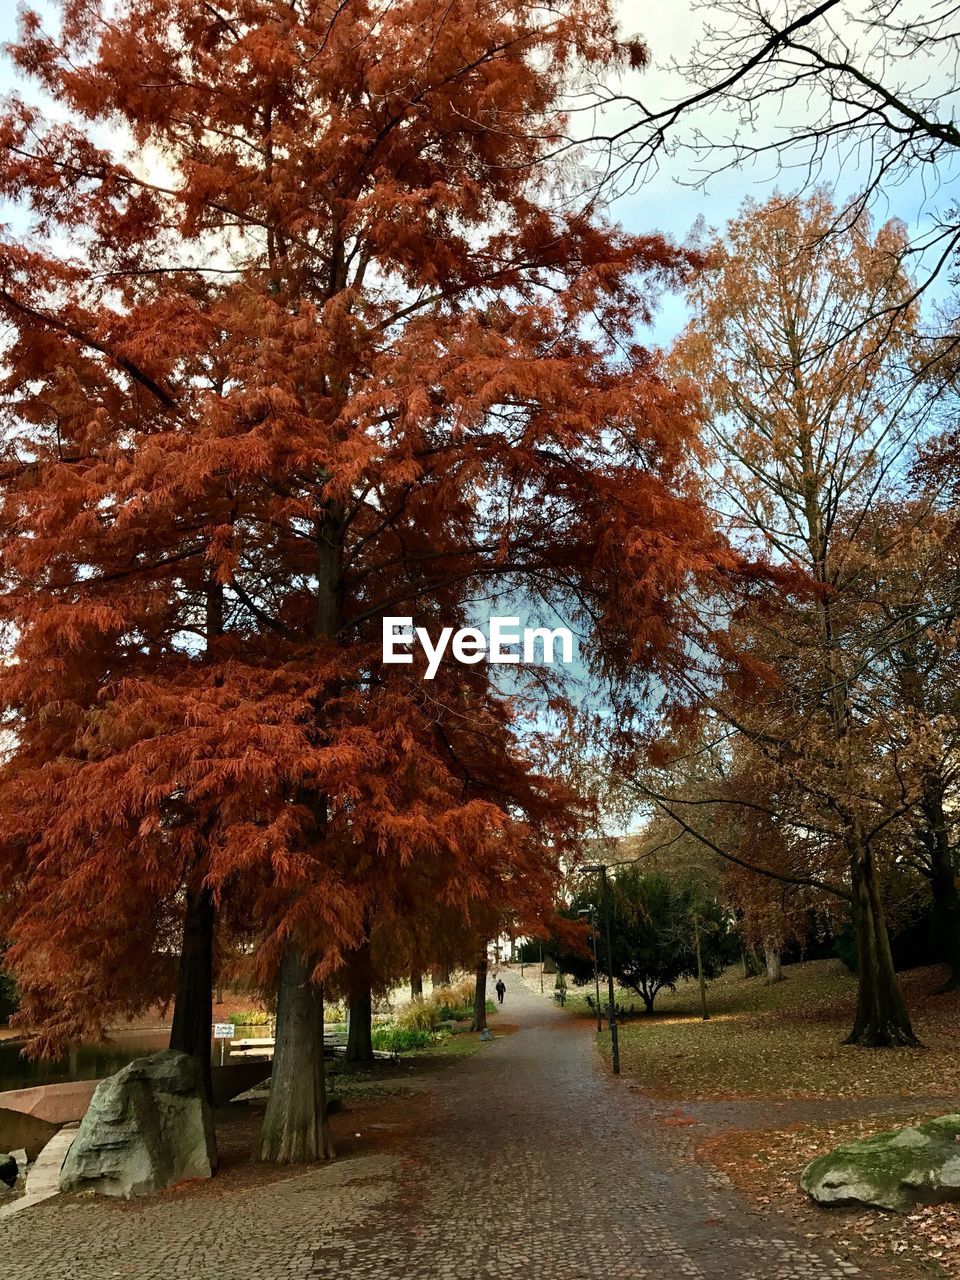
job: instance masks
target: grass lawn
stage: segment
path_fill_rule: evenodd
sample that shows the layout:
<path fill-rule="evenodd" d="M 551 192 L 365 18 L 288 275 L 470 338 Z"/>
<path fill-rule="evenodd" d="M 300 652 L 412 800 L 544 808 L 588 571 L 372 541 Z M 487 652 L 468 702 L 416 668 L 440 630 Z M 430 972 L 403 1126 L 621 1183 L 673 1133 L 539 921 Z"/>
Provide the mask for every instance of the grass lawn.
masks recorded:
<path fill-rule="evenodd" d="M 687 1100 L 717 1098 L 861 1098 L 946 1096 L 960 1094 L 960 993 L 933 997 L 932 992 L 942 982 L 944 971 L 938 968 L 912 970 L 901 976 L 913 1022 L 925 1048 L 869 1050 L 842 1044 L 852 1024 L 856 979 L 835 959 L 786 966 L 782 982 L 769 987 L 760 976 L 745 980 L 738 965 L 708 985 L 709 1022 L 700 1020 L 698 986 L 691 981 L 679 984 L 675 993 L 661 993 L 654 1017 L 632 1016 L 620 1027 L 621 1071 L 638 1086 L 659 1096 Z M 587 1008 L 580 992 L 566 1004 L 576 1011 Z M 608 1036 L 600 1037 L 601 1052 L 609 1058 Z M 630 993 L 624 993 L 623 1004 L 630 1005 Z"/>
<path fill-rule="evenodd" d="M 481 1050 L 484 1046 L 476 1034 L 465 1030 L 454 1034 L 441 1034 L 426 1048 L 407 1050 L 398 1055 L 398 1061 L 378 1060 L 370 1064 L 348 1064 L 341 1057 L 328 1060 L 325 1066 L 327 1096 L 348 1104 L 357 1101 L 368 1101 L 400 1095 L 421 1088 L 426 1078 Z M 495 1036 L 498 1032 L 495 1016 L 487 1015 Z"/>

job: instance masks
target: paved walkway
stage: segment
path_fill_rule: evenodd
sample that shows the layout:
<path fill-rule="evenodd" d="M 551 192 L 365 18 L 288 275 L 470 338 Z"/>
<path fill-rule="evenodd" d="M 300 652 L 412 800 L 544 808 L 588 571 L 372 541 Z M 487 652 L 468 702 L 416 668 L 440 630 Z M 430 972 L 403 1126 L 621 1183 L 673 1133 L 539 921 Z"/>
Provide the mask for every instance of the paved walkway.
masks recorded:
<path fill-rule="evenodd" d="M 777 1219 L 754 1214 L 720 1176 L 690 1161 L 681 1131 L 657 1123 L 658 1108 L 601 1074 L 589 1032 L 508 973 L 504 1021 L 519 1024 L 519 1033 L 499 1039 L 437 1081 L 434 1106 L 413 1147 L 403 1155 L 357 1156 L 288 1180 L 229 1195 L 168 1196 L 131 1206 L 57 1199 L 0 1224 L 0 1252 L 20 1280 L 106 1280 L 114 1275 L 142 1280 L 491 1280 L 653 1280 L 832 1280 L 864 1274 L 823 1249 L 791 1236 Z"/>

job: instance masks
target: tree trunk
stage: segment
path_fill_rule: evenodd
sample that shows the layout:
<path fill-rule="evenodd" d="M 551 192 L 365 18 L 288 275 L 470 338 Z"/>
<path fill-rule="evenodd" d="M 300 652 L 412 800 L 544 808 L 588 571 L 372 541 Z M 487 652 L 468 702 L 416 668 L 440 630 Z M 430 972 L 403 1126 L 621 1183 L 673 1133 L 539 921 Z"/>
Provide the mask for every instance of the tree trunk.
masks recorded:
<path fill-rule="evenodd" d="M 774 984 L 782 980 L 781 951 L 770 942 L 764 941 L 764 952 L 767 984 Z"/>
<path fill-rule="evenodd" d="M 926 829 L 924 842 L 929 862 L 928 878 L 933 901 L 936 933 L 940 952 L 950 969 L 946 982 L 939 990 L 944 993 L 960 989 L 960 902 L 943 805 L 944 784 L 942 778 L 932 772 L 927 775 L 922 803 L 923 818 Z"/>
<path fill-rule="evenodd" d="M 942 955 L 949 966 L 949 973 L 946 981 L 938 992 L 942 994 L 960 989 L 960 897 L 949 854 L 942 861 L 940 854 L 935 853 L 930 879 L 935 912 L 936 927 Z"/>
<path fill-rule="evenodd" d="M 694 915 L 695 954 L 701 1007 L 702 1021 L 709 1020 L 706 991 L 706 983 L 702 960 L 702 952 L 698 917 Z"/>
<path fill-rule="evenodd" d="M 372 1005 L 370 948 L 369 941 L 365 941 L 362 945 L 350 954 L 347 960 L 348 1001 L 348 1028 L 345 1058 L 350 1063 L 366 1063 L 374 1060 L 372 1040 Z"/>
<path fill-rule="evenodd" d="M 486 1029 L 486 991 L 488 962 L 485 950 L 479 959 L 476 970 L 476 981 L 474 1003 L 474 1015 L 471 1029 L 476 1032 Z"/>
<path fill-rule="evenodd" d="M 187 891 L 177 987 L 170 1035 L 169 1048 L 189 1054 L 197 1060 L 203 1089 L 208 1100 L 212 1102 L 211 1042 L 213 1005 L 213 942 L 215 909 L 212 894 L 208 887 L 189 885 Z"/>
<path fill-rule="evenodd" d="M 944 808 L 945 780 L 940 768 L 929 767 L 924 774 L 920 808 L 922 819 L 919 834 L 928 865 L 926 872 L 933 900 L 936 940 L 940 954 L 949 966 L 948 978 L 938 993 L 944 993 L 960 989 L 960 897 L 958 893 L 953 853 L 950 847 Z M 900 647 L 900 655 L 903 665 L 900 678 L 906 704 L 927 716 L 927 700 L 925 683 L 920 671 L 917 652 L 918 642 L 916 634 L 911 630 L 909 637 Z"/>
<path fill-rule="evenodd" d="M 857 1006 L 853 1028 L 846 1043 L 869 1047 L 918 1046 L 895 971 L 872 852 L 854 831 L 848 838 L 851 861 L 851 879 L 853 894 L 853 918 L 857 944 L 859 977 Z"/>
<path fill-rule="evenodd" d="M 310 978 L 312 967 L 293 946 L 289 946 L 282 957 L 278 986 L 275 1048 L 269 1098 L 256 1154 L 257 1160 L 281 1163 L 293 1163 L 333 1158 L 334 1153 L 326 1112 L 323 1054 L 323 994 Z"/>
<path fill-rule="evenodd" d="M 437 966 L 432 969 L 431 978 L 432 986 L 434 990 L 449 986 L 451 981 L 451 975 L 449 967 L 445 966 Z"/>
<path fill-rule="evenodd" d="M 639 993 L 644 1003 L 645 1009 L 645 1014 L 649 1016 L 653 1016 L 656 993 L 650 994 L 642 990 Z"/>
<path fill-rule="evenodd" d="M 411 998 L 414 1000 L 423 1000 L 423 977 L 421 972 L 413 972 L 410 980 L 411 992 Z"/>

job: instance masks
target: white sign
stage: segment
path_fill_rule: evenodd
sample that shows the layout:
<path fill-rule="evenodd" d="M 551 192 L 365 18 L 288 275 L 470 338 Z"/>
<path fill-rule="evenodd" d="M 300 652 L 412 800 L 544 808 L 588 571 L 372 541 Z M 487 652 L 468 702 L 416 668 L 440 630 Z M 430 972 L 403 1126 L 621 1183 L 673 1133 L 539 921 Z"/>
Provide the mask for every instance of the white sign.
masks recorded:
<path fill-rule="evenodd" d="M 232 1039 L 234 1032 L 234 1024 L 230 1023 L 215 1023 L 213 1030 L 215 1039 Z"/>

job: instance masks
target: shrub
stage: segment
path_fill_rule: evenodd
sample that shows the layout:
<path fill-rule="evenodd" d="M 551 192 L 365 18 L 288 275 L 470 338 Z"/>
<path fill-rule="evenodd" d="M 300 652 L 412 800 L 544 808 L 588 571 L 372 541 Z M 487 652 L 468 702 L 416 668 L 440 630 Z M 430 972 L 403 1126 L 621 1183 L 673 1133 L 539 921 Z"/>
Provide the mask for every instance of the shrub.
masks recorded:
<path fill-rule="evenodd" d="M 471 979 L 465 979 L 453 986 L 441 988 L 432 993 L 430 1000 L 437 1010 L 438 1021 L 453 1020 L 463 1020 L 472 1017 L 475 985 Z"/>
<path fill-rule="evenodd" d="M 269 1014 L 262 1010 L 242 1010 L 229 1015 L 226 1019 L 235 1026 L 260 1026 L 267 1025 L 270 1020 Z"/>
<path fill-rule="evenodd" d="M 435 1036 L 432 1031 L 423 1028 L 388 1025 L 374 1028 L 372 1032 L 372 1044 L 375 1049 L 396 1053 L 423 1048 L 433 1043 Z"/>
<path fill-rule="evenodd" d="M 438 1020 L 437 1010 L 432 1003 L 414 1001 L 402 1007 L 397 1013 L 395 1021 L 398 1027 L 411 1030 L 431 1031 L 435 1026 Z"/>

